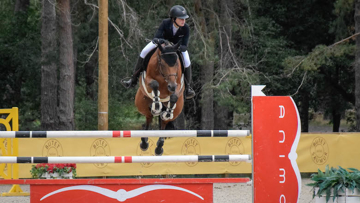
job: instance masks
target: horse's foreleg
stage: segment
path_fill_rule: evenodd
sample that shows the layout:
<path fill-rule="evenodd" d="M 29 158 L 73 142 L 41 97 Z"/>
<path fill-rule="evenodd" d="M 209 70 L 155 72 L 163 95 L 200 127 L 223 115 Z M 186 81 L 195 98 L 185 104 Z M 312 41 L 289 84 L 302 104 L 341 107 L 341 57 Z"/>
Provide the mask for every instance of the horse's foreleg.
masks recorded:
<path fill-rule="evenodd" d="M 148 149 L 149 145 L 148 141 L 148 137 L 142 137 L 141 140 L 140 146 L 141 150 L 146 151 Z M 145 130 L 148 130 L 150 125 L 152 121 L 152 117 L 146 117 Z"/>
<path fill-rule="evenodd" d="M 172 119 L 173 119 L 174 115 L 173 114 L 176 107 L 176 103 L 178 100 L 178 96 L 176 94 L 172 94 L 170 97 L 170 101 L 168 103 L 166 110 L 161 113 L 161 115 L 160 115 L 162 120 L 166 121 Z M 165 130 L 165 127 L 164 128 Z"/>
<path fill-rule="evenodd" d="M 164 137 L 160 137 L 157 142 L 157 146 L 155 150 L 155 155 L 160 156 L 163 154 L 163 150 L 162 146 L 163 148 L 165 138 Z M 166 122 L 165 121 L 161 121 L 161 130 L 164 130 L 166 126 Z M 160 123 L 160 118 L 159 121 Z"/>
<path fill-rule="evenodd" d="M 142 137 L 141 140 L 140 147 L 142 151 L 146 151 L 148 149 L 149 145 L 148 141 L 148 137 Z"/>
<path fill-rule="evenodd" d="M 155 155 L 157 156 L 161 156 L 163 154 L 163 150 L 162 146 L 163 148 L 165 138 L 164 137 L 160 137 L 157 142 L 157 146 L 155 150 Z"/>
<path fill-rule="evenodd" d="M 152 115 L 156 116 L 160 115 L 162 107 L 162 103 L 160 101 L 160 97 L 159 84 L 156 80 L 152 80 L 149 84 L 152 90 L 151 95 L 152 93 L 153 101 L 151 107 L 151 111 Z"/>
<path fill-rule="evenodd" d="M 176 107 L 176 103 L 178 99 L 178 96 L 174 94 L 173 93 L 170 97 L 170 101 L 168 103 L 166 110 L 162 112 L 160 116 L 162 120 L 161 123 L 161 130 L 164 130 L 166 127 L 167 122 L 168 124 L 168 120 L 173 119 L 174 116 L 173 113 Z M 155 150 L 155 154 L 159 156 L 163 154 L 163 148 L 165 138 L 164 137 L 160 137 L 157 143 L 157 146 Z"/>

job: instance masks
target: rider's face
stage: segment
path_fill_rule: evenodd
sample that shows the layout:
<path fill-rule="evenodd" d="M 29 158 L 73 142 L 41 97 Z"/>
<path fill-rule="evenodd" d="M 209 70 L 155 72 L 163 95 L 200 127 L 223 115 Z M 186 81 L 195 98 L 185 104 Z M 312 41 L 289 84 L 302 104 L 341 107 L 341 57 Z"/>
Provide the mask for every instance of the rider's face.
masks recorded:
<path fill-rule="evenodd" d="M 185 22 L 185 19 L 176 18 L 175 22 L 181 27 L 184 26 Z"/>

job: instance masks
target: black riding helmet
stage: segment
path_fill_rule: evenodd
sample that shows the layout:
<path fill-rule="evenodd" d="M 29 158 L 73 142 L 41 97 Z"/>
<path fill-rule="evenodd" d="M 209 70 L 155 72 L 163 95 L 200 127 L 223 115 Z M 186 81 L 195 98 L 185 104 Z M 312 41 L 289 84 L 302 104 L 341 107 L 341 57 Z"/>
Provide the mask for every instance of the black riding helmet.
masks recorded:
<path fill-rule="evenodd" d="M 177 5 L 173 6 L 170 10 L 170 14 L 169 12 L 170 18 L 177 19 L 175 18 L 186 19 L 190 17 L 187 15 L 187 11 L 186 10 L 183 6 Z"/>

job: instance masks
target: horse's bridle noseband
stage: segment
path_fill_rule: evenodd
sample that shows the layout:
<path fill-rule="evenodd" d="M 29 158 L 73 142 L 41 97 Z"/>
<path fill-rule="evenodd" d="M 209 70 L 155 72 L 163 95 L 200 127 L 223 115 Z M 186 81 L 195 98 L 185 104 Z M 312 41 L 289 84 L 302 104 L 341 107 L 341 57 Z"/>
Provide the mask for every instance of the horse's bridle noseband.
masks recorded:
<path fill-rule="evenodd" d="M 166 55 L 170 55 L 171 53 L 171 55 L 175 54 L 176 56 L 176 62 L 178 59 L 178 56 L 176 52 L 172 52 L 162 53 L 160 54 L 161 51 L 159 50 L 157 55 L 158 61 L 158 68 L 161 75 L 162 75 L 166 82 L 168 82 L 169 77 L 174 76 L 176 81 L 178 76 L 177 72 L 178 68 L 178 64 L 177 61 L 175 64 L 176 70 L 176 74 L 171 74 L 165 75 L 163 72 L 163 66 L 161 58 L 161 56 Z"/>

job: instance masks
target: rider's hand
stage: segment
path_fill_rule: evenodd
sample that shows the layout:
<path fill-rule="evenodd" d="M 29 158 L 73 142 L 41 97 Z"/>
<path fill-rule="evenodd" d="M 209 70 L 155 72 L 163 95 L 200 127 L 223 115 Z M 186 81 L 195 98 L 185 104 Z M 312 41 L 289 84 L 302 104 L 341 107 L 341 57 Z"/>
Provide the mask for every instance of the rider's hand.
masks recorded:
<path fill-rule="evenodd" d="M 161 44 L 165 43 L 164 39 L 158 38 L 154 38 L 153 41 L 154 44 Z"/>

